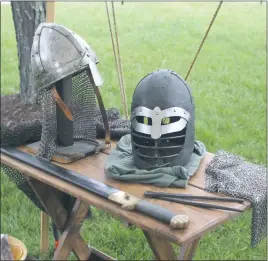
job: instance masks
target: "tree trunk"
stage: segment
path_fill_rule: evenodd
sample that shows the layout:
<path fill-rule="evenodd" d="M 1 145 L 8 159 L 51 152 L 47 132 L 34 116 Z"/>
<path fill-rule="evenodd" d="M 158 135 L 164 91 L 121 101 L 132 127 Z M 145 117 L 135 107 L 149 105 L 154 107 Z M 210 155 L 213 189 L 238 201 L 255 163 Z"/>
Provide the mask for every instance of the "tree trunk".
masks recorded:
<path fill-rule="evenodd" d="M 20 84 L 20 94 L 21 100 L 25 103 L 37 103 L 37 92 L 34 84 L 33 79 L 31 72 L 31 49 L 34 35 L 36 30 L 38 26 L 41 22 L 45 22 L 46 18 L 46 6 L 44 1 L 40 2 L 24 1 L 11 1 L 11 5 L 16 36 L 19 62 Z"/>

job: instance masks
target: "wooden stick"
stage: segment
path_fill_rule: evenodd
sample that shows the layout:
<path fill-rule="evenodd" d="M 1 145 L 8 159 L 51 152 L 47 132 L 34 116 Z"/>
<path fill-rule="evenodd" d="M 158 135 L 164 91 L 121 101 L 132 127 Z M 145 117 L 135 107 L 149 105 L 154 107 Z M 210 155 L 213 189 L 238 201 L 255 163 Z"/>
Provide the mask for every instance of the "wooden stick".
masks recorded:
<path fill-rule="evenodd" d="M 54 23 L 55 19 L 55 1 L 46 1 L 46 22 L 50 23 Z"/>
<path fill-rule="evenodd" d="M 197 248 L 200 238 L 198 238 L 193 241 L 187 244 L 182 246 L 180 250 L 180 252 L 178 260 L 192 260 L 195 254 L 195 252 Z"/>
<path fill-rule="evenodd" d="M 145 191 L 144 194 L 145 197 L 170 197 L 175 198 L 194 199 L 201 199 L 219 201 L 229 202 L 244 203 L 244 200 L 239 198 L 226 197 L 206 196 L 202 196 L 186 194 L 171 193 L 163 192 Z"/>
<path fill-rule="evenodd" d="M 172 246 L 170 242 L 168 240 L 155 236 L 154 233 L 143 230 L 143 232 L 146 238 L 149 245 L 155 256 L 155 259 L 153 260 L 177 260 L 177 259 Z"/>
<path fill-rule="evenodd" d="M 231 211 L 240 212 L 244 212 L 244 210 L 228 207 L 217 205 L 204 203 L 202 202 L 188 200 L 176 198 L 169 197 L 163 196 L 155 196 L 157 197 L 152 197 L 150 198 L 154 198 L 167 201 L 183 204 L 188 205 L 190 205 L 202 208 L 208 208 L 219 209 Z"/>
<path fill-rule="evenodd" d="M 49 227 L 49 217 L 46 213 L 41 211 L 41 233 L 40 238 L 40 252 L 44 254 L 48 253 L 49 251 L 49 239 L 48 235 Z"/>

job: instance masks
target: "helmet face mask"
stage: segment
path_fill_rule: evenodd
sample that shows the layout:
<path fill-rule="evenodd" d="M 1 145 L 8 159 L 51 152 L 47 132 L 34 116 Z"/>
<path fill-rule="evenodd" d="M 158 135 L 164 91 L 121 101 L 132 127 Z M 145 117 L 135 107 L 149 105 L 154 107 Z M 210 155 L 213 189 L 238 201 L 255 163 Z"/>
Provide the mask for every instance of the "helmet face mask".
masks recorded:
<path fill-rule="evenodd" d="M 135 165 L 140 168 L 145 169 L 149 169 L 177 165 L 182 166 L 188 163 L 193 151 L 194 141 L 194 105 L 190 90 L 184 81 L 175 73 L 169 70 L 159 70 L 148 75 L 140 81 L 135 90 L 133 95 L 132 106 L 131 125 L 132 147 L 132 152 Z"/>

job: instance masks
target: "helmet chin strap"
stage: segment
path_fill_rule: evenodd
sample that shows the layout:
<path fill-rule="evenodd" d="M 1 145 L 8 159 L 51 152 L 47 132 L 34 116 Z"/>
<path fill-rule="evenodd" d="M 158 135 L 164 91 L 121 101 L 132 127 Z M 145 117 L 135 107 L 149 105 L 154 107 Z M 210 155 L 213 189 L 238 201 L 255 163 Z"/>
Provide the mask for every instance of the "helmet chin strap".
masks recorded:
<path fill-rule="evenodd" d="M 103 81 L 103 80 L 95 63 L 92 59 L 90 59 L 89 63 L 89 67 L 91 71 L 91 72 L 95 85 L 99 87 L 100 86 L 102 86 L 104 82 Z"/>
<path fill-rule="evenodd" d="M 66 105 L 62 100 L 56 89 L 56 87 L 53 87 L 52 90 L 51 89 L 54 98 L 59 107 L 65 115 L 70 121 L 73 121 L 73 117 L 72 114 L 69 109 Z"/>

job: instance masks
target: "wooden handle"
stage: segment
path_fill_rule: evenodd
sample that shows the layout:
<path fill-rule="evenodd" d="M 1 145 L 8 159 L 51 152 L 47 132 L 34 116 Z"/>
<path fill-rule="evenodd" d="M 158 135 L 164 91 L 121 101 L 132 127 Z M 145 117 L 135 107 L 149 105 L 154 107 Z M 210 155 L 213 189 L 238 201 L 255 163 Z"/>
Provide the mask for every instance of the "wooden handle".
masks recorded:
<path fill-rule="evenodd" d="M 141 200 L 135 205 L 135 209 L 140 212 L 147 215 L 152 217 L 160 221 L 170 225 L 170 227 L 174 229 L 178 229 L 187 228 L 189 224 L 189 216 L 181 214 L 178 214 L 180 215 L 175 214 L 169 210 L 158 205 L 153 204 L 145 200 Z"/>

